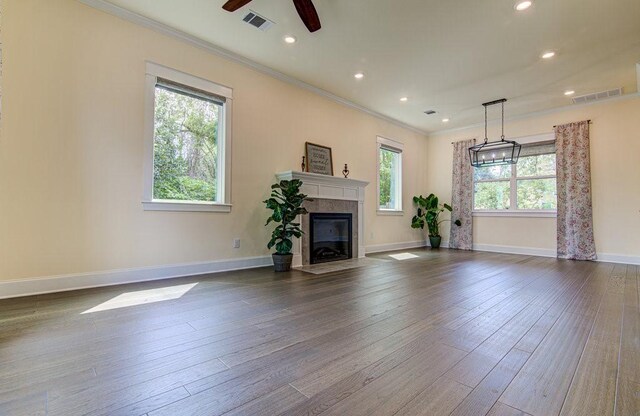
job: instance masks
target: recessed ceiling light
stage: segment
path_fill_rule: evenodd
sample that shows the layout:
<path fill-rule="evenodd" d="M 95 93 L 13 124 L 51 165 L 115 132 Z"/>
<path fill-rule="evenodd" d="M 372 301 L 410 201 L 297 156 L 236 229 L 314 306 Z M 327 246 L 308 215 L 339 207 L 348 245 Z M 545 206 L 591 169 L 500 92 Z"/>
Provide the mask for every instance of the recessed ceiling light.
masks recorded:
<path fill-rule="evenodd" d="M 402 102 L 406 102 L 408 101 L 408 97 L 401 97 L 400 100 Z"/>
<path fill-rule="evenodd" d="M 360 79 L 364 78 L 364 73 L 360 72 L 356 73 L 355 72 L 354 76 L 356 79 Z"/>
<path fill-rule="evenodd" d="M 573 90 L 568 90 L 564 92 L 564 95 L 567 96 L 573 95 L 576 92 Z"/>
<path fill-rule="evenodd" d="M 545 52 L 540 56 L 544 59 L 549 59 L 555 56 L 555 52 L 553 51 L 549 51 Z"/>
<path fill-rule="evenodd" d="M 519 1 L 519 2 L 515 4 L 514 8 L 518 11 L 523 11 L 527 9 L 532 5 L 532 1 L 528 0 L 523 0 L 525 1 Z"/>
<path fill-rule="evenodd" d="M 296 42 L 296 38 L 293 36 L 292 36 L 289 35 L 284 37 L 284 41 L 289 44 L 292 44 Z"/>
<path fill-rule="evenodd" d="M 441 122 L 445 123 L 449 122 L 449 119 L 447 118 L 445 118 L 441 120 L 443 121 Z"/>

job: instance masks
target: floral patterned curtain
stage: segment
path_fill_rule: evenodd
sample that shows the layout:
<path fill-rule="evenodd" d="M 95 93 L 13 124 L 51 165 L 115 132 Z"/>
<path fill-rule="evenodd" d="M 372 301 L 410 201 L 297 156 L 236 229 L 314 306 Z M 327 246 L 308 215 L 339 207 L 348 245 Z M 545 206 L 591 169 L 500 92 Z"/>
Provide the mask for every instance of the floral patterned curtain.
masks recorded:
<path fill-rule="evenodd" d="M 591 189 L 590 178 L 589 121 L 579 122 L 556 126 L 555 130 L 556 142 L 557 188 L 557 254 L 560 258 L 580 260 L 596 260 L 596 254 L 593 230 Z"/>
<path fill-rule="evenodd" d="M 452 192 L 452 204 L 453 209 L 449 245 L 450 248 L 468 250 L 472 250 L 472 217 L 473 185 L 473 168 L 470 162 L 468 154 L 468 148 L 474 145 L 473 140 L 464 140 L 453 143 L 453 169 Z M 462 222 L 462 226 L 457 226 L 453 223 L 458 219 Z"/>

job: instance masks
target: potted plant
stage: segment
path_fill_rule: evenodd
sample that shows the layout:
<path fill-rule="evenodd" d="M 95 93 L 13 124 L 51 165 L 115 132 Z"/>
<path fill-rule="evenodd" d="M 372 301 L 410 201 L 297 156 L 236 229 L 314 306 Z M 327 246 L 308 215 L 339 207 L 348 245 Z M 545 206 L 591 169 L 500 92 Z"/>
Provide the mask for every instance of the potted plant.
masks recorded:
<path fill-rule="evenodd" d="M 440 204 L 437 196 L 431 194 L 426 198 L 421 195 L 413 197 L 413 201 L 417 208 L 417 213 L 412 219 L 411 228 L 417 228 L 424 229 L 425 224 L 427 225 L 430 244 L 433 249 L 439 248 L 441 243 L 441 237 L 439 233 L 439 228 L 440 224 L 449 220 L 439 220 L 439 215 L 446 210 L 450 212 L 452 211 L 452 207 L 446 203 Z M 455 220 L 454 224 L 461 226 L 461 220 Z"/>
<path fill-rule="evenodd" d="M 303 233 L 300 227 L 300 223 L 294 222 L 297 216 L 307 214 L 307 210 L 302 205 L 305 200 L 308 200 L 307 195 L 300 193 L 300 189 L 302 181 L 295 179 L 290 181 L 284 180 L 272 185 L 271 197 L 263 202 L 265 203 L 267 208 L 273 211 L 267 220 L 265 226 L 272 222 L 279 223 L 272 233 L 271 239 L 267 246 L 270 249 L 275 246 L 276 252 L 272 255 L 276 272 L 290 271 L 293 254 L 291 253 L 292 245 L 292 237 L 300 238 Z"/>

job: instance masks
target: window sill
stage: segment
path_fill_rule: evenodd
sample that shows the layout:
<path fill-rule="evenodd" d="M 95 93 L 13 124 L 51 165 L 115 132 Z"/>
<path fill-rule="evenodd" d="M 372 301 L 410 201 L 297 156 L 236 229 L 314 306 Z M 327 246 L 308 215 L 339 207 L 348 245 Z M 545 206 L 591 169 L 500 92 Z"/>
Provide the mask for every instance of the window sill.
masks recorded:
<path fill-rule="evenodd" d="M 377 215 L 384 216 L 402 216 L 404 215 L 404 211 L 400 210 L 377 210 Z"/>
<path fill-rule="evenodd" d="M 549 211 L 541 210 L 536 211 L 518 210 L 483 210 L 481 211 L 473 211 L 471 216 L 484 217 L 525 217 L 536 218 L 534 217 L 543 218 L 557 218 L 557 211 L 553 210 L 547 210 Z"/>
<path fill-rule="evenodd" d="M 231 212 L 231 204 L 211 203 L 185 202 L 175 201 L 168 202 L 167 201 L 142 201 L 144 211 L 166 211 L 189 212 L 218 212 L 227 213 Z"/>

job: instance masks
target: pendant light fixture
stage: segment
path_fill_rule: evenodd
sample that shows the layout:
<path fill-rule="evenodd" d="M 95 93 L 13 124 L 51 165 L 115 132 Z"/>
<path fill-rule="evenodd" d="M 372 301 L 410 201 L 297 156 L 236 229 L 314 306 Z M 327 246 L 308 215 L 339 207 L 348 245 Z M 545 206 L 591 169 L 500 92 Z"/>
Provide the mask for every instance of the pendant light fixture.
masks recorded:
<path fill-rule="evenodd" d="M 485 107 L 485 135 L 484 142 L 469 148 L 469 155 L 472 166 L 476 167 L 480 167 L 501 165 L 516 164 L 520 155 L 521 145 L 514 141 L 505 139 L 504 130 L 504 103 L 508 100 L 504 98 L 497 100 L 481 104 Z M 502 129 L 501 140 L 492 142 L 488 140 L 487 128 L 488 124 L 487 117 L 487 107 L 497 104 L 501 104 L 502 110 L 502 117 L 501 121 Z"/>

